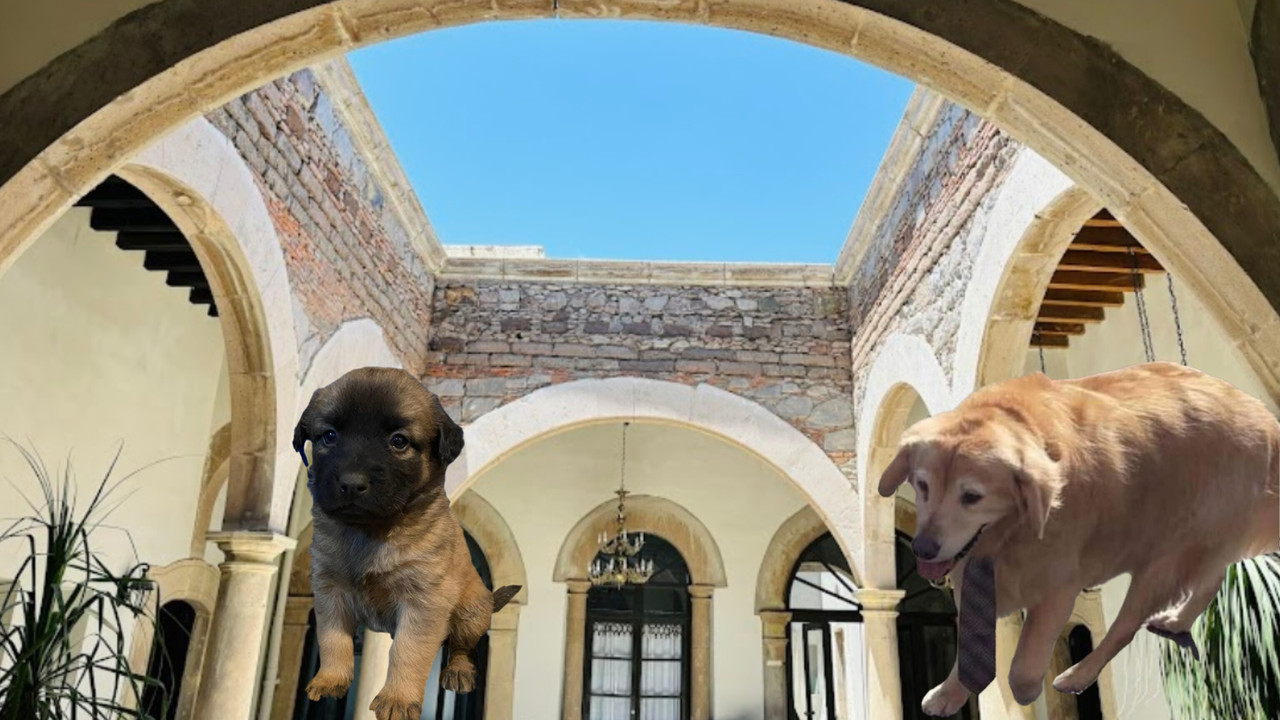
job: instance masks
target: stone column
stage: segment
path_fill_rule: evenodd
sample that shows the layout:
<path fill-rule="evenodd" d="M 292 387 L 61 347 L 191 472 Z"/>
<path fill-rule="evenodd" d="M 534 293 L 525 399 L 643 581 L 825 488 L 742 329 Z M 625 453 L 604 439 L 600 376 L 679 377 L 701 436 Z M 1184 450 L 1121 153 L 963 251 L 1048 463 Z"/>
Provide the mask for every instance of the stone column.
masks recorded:
<path fill-rule="evenodd" d="M 788 720 L 787 697 L 787 684 L 789 680 L 786 673 L 786 657 L 789 642 L 788 629 L 792 613 L 776 610 L 766 610 L 759 613 L 763 628 L 764 672 L 764 720 Z"/>
<path fill-rule="evenodd" d="M 279 646 L 278 671 L 278 681 L 276 689 L 272 696 L 270 717 L 274 720 L 283 720 L 293 717 L 294 706 L 298 684 L 310 680 L 299 677 L 308 626 L 309 616 L 314 604 L 313 597 L 289 597 L 286 603 Z"/>
<path fill-rule="evenodd" d="M 567 580 L 566 644 L 564 659 L 563 706 L 563 720 L 581 720 L 582 716 L 584 654 L 585 650 L 585 624 L 587 593 L 591 586 L 588 580 Z"/>
<path fill-rule="evenodd" d="M 353 720 L 374 720 L 375 716 L 369 707 L 386 682 L 389 665 L 389 655 L 393 639 L 390 634 L 371 631 L 366 629 L 363 638 L 359 673 L 356 685 L 356 696 Z"/>
<path fill-rule="evenodd" d="M 711 615 L 713 587 L 708 585 L 690 585 L 689 590 L 691 603 L 690 646 L 690 720 L 709 720 L 711 713 L 711 643 L 712 621 Z"/>
<path fill-rule="evenodd" d="M 517 630 L 521 605 L 511 603 L 493 616 L 489 636 L 489 654 L 486 672 L 485 705 L 484 720 L 513 720 L 514 692 L 514 683 L 516 666 Z"/>
<path fill-rule="evenodd" d="M 901 720 L 903 716 L 900 679 L 900 670 L 896 621 L 898 604 L 904 595 L 904 591 L 897 589 L 862 588 L 858 591 L 857 598 L 863 609 L 868 701 L 868 717 L 878 720 Z"/>
<path fill-rule="evenodd" d="M 268 532 L 237 531 L 210 533 L 207 537 L 224 552 L 218 596 L 210 633 L 207 657 L 194 715 L 195 720 L 249 720 L 253 714 L 253 702 L 258 673 L 258 662 L 266 626 L 268 606 L 271 602 L 272 578 L 276 570 L 276 560 L 281 553 L 295 545 L 294 539 Z"/>

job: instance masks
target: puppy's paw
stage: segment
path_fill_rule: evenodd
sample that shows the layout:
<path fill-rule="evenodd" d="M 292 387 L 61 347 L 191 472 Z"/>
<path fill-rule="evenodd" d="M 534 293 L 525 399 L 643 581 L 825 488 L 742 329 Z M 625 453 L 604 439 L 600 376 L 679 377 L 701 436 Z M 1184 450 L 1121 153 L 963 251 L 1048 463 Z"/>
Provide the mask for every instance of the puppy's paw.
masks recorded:
<path fill-rule="evenodd" d="M 946 717 L 956 714 L 968 701 L 970 693 L 968 689 L 958 682 L 953 683 L 948 680 L 937 686 L 927 693 L 921 705 L 922 711 L 927 715 L 935 717 Z"/>
<path fill-rule="evenodd" d="M 1011 674 L 1009 678 L 1010 688 L 1015 699 L 1022 706 L 1032 705 L 1042 693 L 1044 680 L 1043 676 L 1035 678 L 1022 678 L 1016 677 Z"/>
<path fill-rule="evenodd" d="M 1149 631 L 1159 636 L 1170 640 L 1183 648 L 1189 649 L 1196 660 L 1200 660 L 1200 653 L 1197 645 L 1193 637 L 1189 631 L 1177 631 L 1165 628 L 1154 624 L 1146 626 Z"/>
<path fill-rule="evenodd" d="M 1061 674 L 1054 680 L 1053 685 L 1057 691 L 1067 694 L 1078 695 L 1082 693 L 1096 682 L 1098 674 L 1083 666 L 1083 663 L 1079 663 Z"/>
<path fill-rule="evenodd" d="M 451 663 L 446 668 L 442 675 L 441 684 L 443 688 L 461 694 L 470 693 L 474 688 L 477 674 L 474 667 L 469 663 Z"/>
<path fill-rule="evenodd" d="M 376 720 L 419 720 L 422 712 L 422 706 L 421 699 L 403 698 L 390 694 L 385 689 L 374 698 L 369 708 L 374 713 Z"/>
<path fill-rule="evenodd" d="M 310 682 L 305 690 L 310 700 L 317 701 L 325 697 L 341 698 L 345 696 L 352 680 L 351 676 L 342 676 L 321 670 Z"/>

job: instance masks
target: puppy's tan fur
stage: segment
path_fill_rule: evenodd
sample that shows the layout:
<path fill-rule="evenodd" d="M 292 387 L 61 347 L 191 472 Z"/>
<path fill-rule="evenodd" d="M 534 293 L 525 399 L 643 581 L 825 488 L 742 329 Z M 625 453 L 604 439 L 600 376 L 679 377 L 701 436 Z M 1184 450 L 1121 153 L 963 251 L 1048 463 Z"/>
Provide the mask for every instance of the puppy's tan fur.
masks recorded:
<path fill-rule="evenodd" d="M 476 676 L 474 647 L 490 627 L 490 619 L 520 588 L 509 586 L 490 593 L 474 569 L 463 533 L 444 492 L 445 467 L 462 448 L 462 432 L 443 411 L 437 399 L 403 371 L 367 368 L 353 372 L 315 394 L 295 433 L 295 448 L 312 439 L 313 449 L 308 483 L 318 498 L 313 512 L 312 577 L 321 667 L 306 689 L 310 699 L 344 695 L 353 679 L 353 636 L 359 624 L 394 635 L 386 684 L 370 705 L 378 720 L 417 720 L 433 658 L 446 640 L 451 654 L 440 685 L 456 692 L 471 692 Z M 320 501 L 321 483 L 333 483 L 351 473 L 367 473 L 372 482 L 365 494 L 396 493 L 393 502 L 373 503 L 372 510 L 325 512 Z M 412 440 L 412 447 L 379 455 L 379 443 L 397 427 Z M 443 432 L 456 433 L 455 449 L 439 454 Z M 333 448 L 320 446 L 330 428 L 334 433 Z M 343 442 L 356 444 L 340 454 Z"/>
<path fill-rule="evenodd" d="M 916 540 L 937 553 L 930 565 L 941 572 L 977 533 L 982 532 L 972 551 L 949 568 L 958 606 L 967 557 L 990 556 L 996 563 L 998 613 L 1002 616 L 1024 609 L 1028 611 L 1008 679 L 1017 700 L 1026 705 L 1038 698 L 1054 645 L 1081 590 L 1130 573 L 1131 584 L 1117 618 L 1093 652 L 1053 681 L 1060 692 L 1079 693 L 1095 682 L 1103 667 L 1144 627 L 1184 644 L 1191 644 L 1189 629 L 1219 590 L 1228 564 L 1280 548 L 1280 425 L 1262 403 L 1226 383 L 1195 370 L 1166 363 L 1152 363 L 1075 380 L 1053 381 L 1041 374 L 992 385 L 971 395 L 955 409 L 917 423 L 904 434 L 899 453 L 880 479 L 879 492 L 888 497 L 906 480 L 916 488 L 919 528 Z M 951 715 L 965 703 L 969 694 L 954 671 L 925 697 L 922 708 L 931 715 Z"/>

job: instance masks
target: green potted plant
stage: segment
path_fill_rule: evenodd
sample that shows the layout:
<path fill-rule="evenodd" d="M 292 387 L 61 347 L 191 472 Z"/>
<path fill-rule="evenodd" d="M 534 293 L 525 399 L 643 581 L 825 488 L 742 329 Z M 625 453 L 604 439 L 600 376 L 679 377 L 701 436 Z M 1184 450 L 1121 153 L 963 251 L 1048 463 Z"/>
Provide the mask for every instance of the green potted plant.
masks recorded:
<path fill-rule="evenodd" d="M 1161 663 L 1166 695 L 1175 717 L 1185 720 L 1248 720 L 1280 717 L 1280 554 L 1270 554 L 1242 561 L 1229 567 L 1221 590 L 1192 628 L 1193 637 L 1200 649 L 1201 659 L 1194 658 L 1191 652 L 1170 643 L 1163 643 Z"/>
<path fill-rule="evenodd" d="M 0 618 L 12 618 L 12 623 L 0 627 L 0 720 L 88 720 L 147 717 L 131 699 L 140 698 L 147 687 L 164 692 L 159 683 L 129 667 L 125 620 L 149 624 L 147 596 L 153 589 L 145 564 L 135 564 L 122 573 L 113 572 L 102 555 L 93 548 L 94 534 L 110 510 L 109 502 L 125 480 L 111 481 L 114 460 L 83 510 L 77 512 L 76 481 L 68 464 L 57 483 L 34 453 L 18 447 L 39 484 L 43 504 L 28 502 L 32 513 L 16 520 L 0 533 L 0 548 L 10 551 L 13 544 L 21 545 L 20 562 L 12 584 L 3 593 Z"/>

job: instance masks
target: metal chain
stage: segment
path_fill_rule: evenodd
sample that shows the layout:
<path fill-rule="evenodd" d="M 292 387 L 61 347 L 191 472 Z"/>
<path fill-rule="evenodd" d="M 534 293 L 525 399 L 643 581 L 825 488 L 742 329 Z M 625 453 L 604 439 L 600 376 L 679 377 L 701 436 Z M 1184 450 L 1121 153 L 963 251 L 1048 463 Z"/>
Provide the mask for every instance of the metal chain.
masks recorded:
<path fill-rule="evenodd" d="M 1142 277 L 1140 273 L 1136 253 L 1131 246 L 1127 251 L 1130 259 L 1132 279 L 1135 296 L 1135 301 L 1139 318 L 1140 332 L 1142 338 L 1146 362 L 1153 362 L 1155 357 L 1147 311 L 1142 286 Z"/>
<path fill-rule="evenodd" d="M 1172 314 L 1176 330 L 1177 340 L 1180 356 L 1181 364 L 1185 366 L 1188 364 L 1187 359 L 1187 354 L 1184 342 L 1183 332 L 1177 303 L 1177 299 L 1174 288 L 1174 281 L 1171 273 L 1166 272 L 1167 284 L 1171 304 Z"/>
<path fill-rule="evenodd" d="M 1045 356 L 1042 336 L 1039 332 L 1035 333 L 1035 338 L 1038 347 L 1039 361 L 1041 372 L 1047 374 Z"/>

